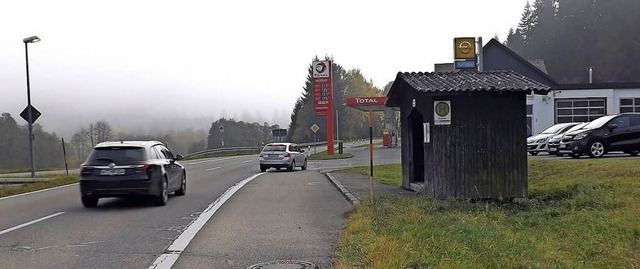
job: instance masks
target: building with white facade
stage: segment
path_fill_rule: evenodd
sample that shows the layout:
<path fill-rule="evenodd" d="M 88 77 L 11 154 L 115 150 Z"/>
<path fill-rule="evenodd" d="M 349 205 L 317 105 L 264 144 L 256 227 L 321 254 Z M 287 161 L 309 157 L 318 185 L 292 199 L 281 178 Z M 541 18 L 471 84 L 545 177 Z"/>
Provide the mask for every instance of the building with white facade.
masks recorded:
<path fill-rule="evenodd" d="M 527 124 L 531 127 L 533 134 L 538 133 L 548 127 L 557 123 L 574 122 L 584 122 L 593 120 L 603 115 L 630 112 L 640 113 L 640 82 L 630 83 L 613 83 L 559 84 L 547 74 L 543 60 L 526 60 L 510 49 L 493 38 L 483 48 L 484 71 L 512 70 L 551 87 L 551 91 L 546 95 L 539 95 L 529 94 L 526 101 L 527 105 Z M 452 70 L 452 64 L 436 64 L 436 72 Z"/>

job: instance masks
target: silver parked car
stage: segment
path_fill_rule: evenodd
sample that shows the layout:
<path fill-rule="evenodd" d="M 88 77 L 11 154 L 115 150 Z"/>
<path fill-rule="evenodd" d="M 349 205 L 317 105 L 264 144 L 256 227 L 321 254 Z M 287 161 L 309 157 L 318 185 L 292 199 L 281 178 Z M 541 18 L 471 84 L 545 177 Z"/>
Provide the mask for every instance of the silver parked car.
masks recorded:
<path fill-rule="evenodd" d="M 263 148 L 259 156 L 260 171 L 265 172 L 268 168 L 273 168 L 277 169 L 286 168 L 290 171 L 294 171 L 296 167 L 301 167 L 302 170 L 306 170 L 307 166 L 307 156 L 304 150 L 300 148 L 295 143 L 270 143 Z"/>
<path fill-rule="evenodd" d="M 540 133 L 536 135 L 527 138 L 527 151 L 532 155 L 537 155 L 538 153 L 543 151 L 546 152 L 548 151 L 547 142 L 554 136 L 558 134 L 563 133 L 574 126 L 580 124 L 577 122 L 572 123 L 562 123 L 551 126 L 546 129 Z"/>

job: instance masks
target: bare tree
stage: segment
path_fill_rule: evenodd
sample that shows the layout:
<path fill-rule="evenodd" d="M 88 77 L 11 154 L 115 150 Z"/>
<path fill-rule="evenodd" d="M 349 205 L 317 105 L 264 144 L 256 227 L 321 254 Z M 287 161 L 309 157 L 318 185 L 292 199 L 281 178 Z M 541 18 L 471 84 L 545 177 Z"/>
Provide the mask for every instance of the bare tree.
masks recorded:
<path fill-rule="evenodd" d="M 110 140 L 114 137 L 113 136 L 112 129 L 109 123 L 105 121 L 99 121 L 95 123 L 95 126 L 92 125 L 96 140 L 96 143 L 98 143 Z"/>

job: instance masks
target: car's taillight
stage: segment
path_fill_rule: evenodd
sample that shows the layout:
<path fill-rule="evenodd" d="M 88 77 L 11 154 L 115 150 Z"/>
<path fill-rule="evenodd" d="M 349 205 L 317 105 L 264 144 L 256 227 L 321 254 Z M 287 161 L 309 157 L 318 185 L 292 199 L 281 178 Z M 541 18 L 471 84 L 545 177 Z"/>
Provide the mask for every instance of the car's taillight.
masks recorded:
<path fill-rule="evenodd" d="M 145 162 L 143 163 L 134 167 L 138 171 L 143 171 L 150 172 L 154 170 L 154 166 L 149 163 Z"/>
<path fill-rule="evenodd" d="M 82 166 L 81 169 L 80 173 L 85 176 L 90 175 L 93 173 L 91 172 L 95 169 L 92 167 L 90 167 Z"/>
<path fill-rule="evenodd" d="M 290 153 L 289 152 L 285 152 L 284 157 L 290 157 Z"/>

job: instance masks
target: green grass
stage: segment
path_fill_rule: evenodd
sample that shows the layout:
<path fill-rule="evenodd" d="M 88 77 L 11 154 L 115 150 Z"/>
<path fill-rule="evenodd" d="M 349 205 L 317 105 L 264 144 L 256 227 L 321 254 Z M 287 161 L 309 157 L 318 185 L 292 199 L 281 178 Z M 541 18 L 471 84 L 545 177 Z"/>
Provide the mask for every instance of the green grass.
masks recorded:
<path fill-rule="evenodd" d="M 361 148 L 365 147 L 369 148 L 368 147 L 371 145 L 368 143 L 366 144 L 355 146 L 355 148 Z M 379 146 L 383 145 L 383 142 L 381 141 L 379 142 L 374 142 L 373 145 L 375 146 Z"/>
<path fill-rule="evenodd" d="M 374 165 L 374 180 L 378 181 L 385 184 L 396 186 L 402 186 L 401 168 L 401 164 L 385 164 L 383 165 Z M 368 176 L 370 175 L 370 166 L 363 166 L 361 167 L 355 167 L 347 169 L 339 170 L 332 172 L 339 173 L 357 173 L 362 174 Z"/>
<path fill-rule="evenodd" d="M 0 186 L 0 197 L 10 196 L 13 195 L 30 192 L 45 189 L 59 186 L 66 185 L 78 182 L 78 175 L 45 175 L 37 177 L 48 178 L 52 178 L 52 180 L 45 182 L 32 183 L 16 185 L 6 185 Z"/>
<path fill-rule="evenodd" d="M 344 159 L 353 157 L 353 154 L 347 153 L 340 154 L 334 153 L 334 155 L 327 155 L 327 151 L 322 151 L 324 152 L 319 152 L 308 156 L 308 160 L 323 160 L 340 159 Z"/>
<path fill-rule="evenodd" d="M 593 160 L 570 162 L 529 161 L 529 202 L 522 204 L 495 202 L 473 202 L 462 200 L 435 200 L 420 196 L 408 198 L 392 196 L 385 196 L 375 200 L 373 204 L 365 200 L 351 211 L 337 248 L 337 268 L 640 268 L 640 162 L 636 159 L 622 160 Z"/>
<path fill-rule="evenodd" d="M 0 177 L 2 177 L 2 174 L 23 173 L 26 173 L 31 171 L 30 169 L 26 168 L 23 168 L 19 169 L 0 169 Z M 62 170 L 66 169 L 63 167 L 61 168 L 36 168 L 36 172 L 49 171 L 53 171 Z"/>

